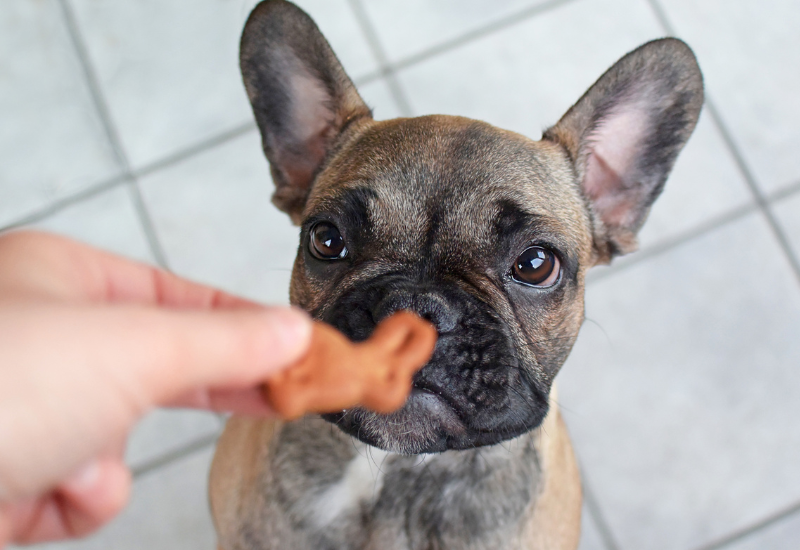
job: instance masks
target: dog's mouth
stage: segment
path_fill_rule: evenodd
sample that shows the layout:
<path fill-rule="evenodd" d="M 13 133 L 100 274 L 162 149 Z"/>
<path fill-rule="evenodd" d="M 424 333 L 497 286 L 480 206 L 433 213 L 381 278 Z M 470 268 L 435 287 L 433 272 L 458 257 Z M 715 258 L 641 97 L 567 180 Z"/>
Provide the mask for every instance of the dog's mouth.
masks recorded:
<path fill-rule="evenodd" d="M 405 454 L 415 454 L 441 452 L 448 449 L 474 447 L 466 424 L 445 397 L 426 389 L 414 388 L 402 409 L 383 416 L 361 408 L 348 409 L 340 413 L 325 415 L 326 419 L 334 423 L 345 432 L 368 444 L 389 451 Z"/>
<path fill-rule="evenodd" d="M 485 346 L 476 347 L 477 338 L 450 334 L 440 335 L 432 359 L 415 375 L 412 392 L 403 407 L 392 413 L 383 415 L 358 407 L 323 416 L 346 433 L 370 445 L 389 451 L 404 454 L 419 454 L 468 449 L 495 444 L 518 436 L 536 427 L 543 421 L 548 409 L 547 389 L 537 387 L 526 373 L 507 341 L 488 329 L 484 329 Z"/>
<path fill-rule="evenodd" d="M 547 412 L 547 399 L 536 400 L 537 407 L 526 406 L 527 413 L 522 413 L 518 407 L 511 416 L 492 414 L 469 417 L 449 394 L 434 387 L 415 385 L 403 407 L 393 413 L 382 415 L 359 407 L 332 414 L 324 415 L 325 419 L 335 424 L 346 433 L 370 445 L 392 452 L 404 454 L 418 454 L 443 452 L 447 450 L 460 450 L 495 444 L 518 436 L 538 426 L 543 420 Z"/>

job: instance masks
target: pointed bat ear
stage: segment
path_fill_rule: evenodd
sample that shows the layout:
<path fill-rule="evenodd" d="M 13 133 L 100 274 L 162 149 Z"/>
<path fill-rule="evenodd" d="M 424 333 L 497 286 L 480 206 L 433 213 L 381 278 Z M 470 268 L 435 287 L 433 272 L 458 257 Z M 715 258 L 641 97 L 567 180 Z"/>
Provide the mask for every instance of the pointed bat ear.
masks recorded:
<path fill-rule="evenodd" d="M 295 223 L 299 223 L 304 205 L 313 182 L 327 155 L 344 129 L 354 120 L 371 117 L 371 113 L 313 20 L 299 8 L 283 0 L 268 0 L 259 4 L 251 13 L 243 31 L 240 48 L 240 66 L 244 82 L 262 138 L 263 149 L 270 163 L 272 176 L 276 187 L 273 203 L 289 215 Z"/>
<path fill-rule="evenodd" d="M 669 38 L 650 42 L 629 53 L 608 70 L 561 119 L 557 124 L 545 132 L 544 137 L 563 146 L 572 160 L 585 197 L 591 205 L 594 221 L 594 237 L 598 263 L 607 263 L 613 256 L 630 252 L 636 248 L 636 234 L 646 218 L 651 206 L 660 193 L 677 157 L 696 125 L 703 101 L 703 81 L 695 56 L 686 44 L 679 40 Z"/>

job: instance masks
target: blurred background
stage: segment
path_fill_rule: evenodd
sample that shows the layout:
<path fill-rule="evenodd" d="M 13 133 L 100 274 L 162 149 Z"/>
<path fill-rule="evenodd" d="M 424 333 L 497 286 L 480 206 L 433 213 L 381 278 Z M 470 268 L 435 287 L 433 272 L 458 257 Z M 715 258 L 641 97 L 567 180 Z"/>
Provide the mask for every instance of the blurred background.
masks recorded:
<path fill-rule="evenodd" d="M 479 118 L 537 139 L 617 58 L 649 39 L 669 35 L 681 36 L 695 49 L 706 78 L 708 100 L 700 122 L 641 235 L 641 251 L 592 273 L 587 292 L 587 323 L 560 377 L 560 400 L 581 462 L 586 493 L 582 550 L 796 550 L 800 545 L 800 101 L 800 3 L 794 0 L 302 0 L 298 2 L 316 20 L 378 118 L 443 113 Z M 254 0 L 4 0 L 0 5 L 0 228 L 32 227 L 58 232 L 267 303 L 285 303 L 298 231 L 270 203 L 272 184 L 236 66 L 239 34 Z M 206 476 L 221 421 L 211 414 L 173 411 L 152 413 L 131 438 L 127 458 L 137 477 L 131 504 L 116 521 L 86 541 L 41 546 L 50 549 L 215 549 L 206 496 Z"/>

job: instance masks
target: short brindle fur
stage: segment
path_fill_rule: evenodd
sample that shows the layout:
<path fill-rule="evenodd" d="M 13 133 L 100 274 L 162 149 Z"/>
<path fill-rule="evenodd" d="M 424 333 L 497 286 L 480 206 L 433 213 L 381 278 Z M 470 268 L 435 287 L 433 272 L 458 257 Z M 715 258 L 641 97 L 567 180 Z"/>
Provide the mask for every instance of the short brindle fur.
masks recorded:
<path fill-rule="evenodd" d="M 246 24 L 241 45 L 241 68 L 276 187 L 273 202 L 302 228 L 290 291 L 291 301 L 358 341 L 369 336 L 377 322 L 399 309 L 410 309 L 433 321 L 440 334 L 432 360 L 415 376 L 413 392 L 403 409 L 386 416 L 358 408 L 290 423 L 231 418 L 219 445 L 212 470 L 211 501 L 221 547 L 227 550 L 308 549 L 352 550 L 517 549 L 574 549 L 578 544 L 581 500 L 580 484 L 572 450 L 552 395 L 553 380 L 571 349 L 583 320 L 585 275 L 588 269 L 636 248 L 636 235 L 695 125 L 703 100 L 702 78 L 690 48 L 676 39 L 653 40 L 622 58 L 538 142 L 475 120 L 441 115 L 376 122 L 311 18 L 288 2 L 272 0 L 257 5 Z M 334 253 L 321 256 L 312 238 L 318 228 L 333 236 Z"/>

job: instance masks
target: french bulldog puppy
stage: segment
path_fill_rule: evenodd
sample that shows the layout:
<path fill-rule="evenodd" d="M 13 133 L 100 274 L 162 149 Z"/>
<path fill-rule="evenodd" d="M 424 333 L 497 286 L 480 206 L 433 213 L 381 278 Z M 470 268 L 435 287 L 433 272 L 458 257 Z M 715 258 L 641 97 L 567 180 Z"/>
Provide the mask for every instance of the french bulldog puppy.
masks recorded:
<path fill-rule="evenodd" d="M 384 416 L 360 407 L 289 423 L 233 417 L 220 440 L 212 468 L 210 497 L 220 545 L 223 550 L 324 549 L 334 550 L 535 549 L 576 549 L 579 540 L 581 499 L 579 475 L 570 442 L 554 400 L 553 380 L 574 344 L 583 318 L 586 270 L 636 248 L 636 235 L 697 121 L 703 101 L 702 77 L 691 49 L 677 39 L 653 40 L 625 56 L 603 75 L 539 142 L 473 119 L 436 115 L 376 122 L 321 33 L 307 15 L 288 1 L 270 0 L 259 4 L 250 15 L 241 40 L 241 69 L 276 188 L 272 201 L 302 228 L 290 289 L 291 302 L 358 341 L 368 337 L 378 321 L 403 308 L 413 311 L 434 323 L 440 335 L 432 359 L 415 375 L 413 392 L 401 410 Z"/>

